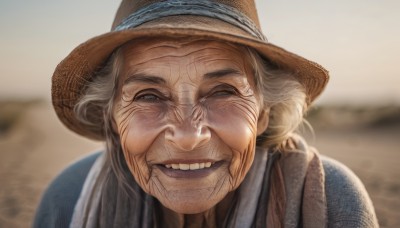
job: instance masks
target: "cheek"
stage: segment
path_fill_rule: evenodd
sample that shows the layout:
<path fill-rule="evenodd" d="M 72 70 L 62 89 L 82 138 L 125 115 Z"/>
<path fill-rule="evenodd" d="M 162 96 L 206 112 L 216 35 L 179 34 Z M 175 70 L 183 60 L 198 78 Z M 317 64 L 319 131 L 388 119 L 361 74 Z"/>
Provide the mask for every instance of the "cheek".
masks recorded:
<path fill-rule="evenodd" d="M 250 102 L 238 101 L 232 101 L 215 104 L 210 107 L 209 116 L 210 125 L 218 136 L 233 152 L 229 170 L 232 180 L 232 190 L 238 187 L 244 178 L 250 168 L 254 158 L 257 123 L 257 117 L 258 109 L 255 102 Z"/>
<path fill-rule="evenodd" d="M 248 148 L 250 142 L 255 138 L 256 134 L 257 114 L 258 110 L 252 101 L 249 105 L 247 102 L 232 100 L 234 101 L 217 102 L 210 106 L 208 112 L 208 118 L 209 124 L 225 144 L 235 151 L 241 152 L 245 152 Z"/>
<path fill-rule="evenodd" d="M 150 172 L 146 159 L 146 152 L 153 142 L 162 131 L 163 123 L 162 125 L 163 120 L 162 109 L 157 107 L 149 107 L 145 105 L 127 105 L 116 112 L 115 117 L 118 130 L 120 136 L 120 140 L 123 152 L 129 168 L 137 181 L 142 184 L 146 184 L 149 178 Z"/>
<path fill-rule="evenodd" d="M 131 155 L 135 155 L 145 153 L 152 142 L 162 130 L 163 122 L 163 113 L 161 108 L 155 107 L 149 107 L 145 105 L 136 105 L 131 107 L 129 106 L 123 108 L 118 112 L 117 125 L 123 150 Z"/>

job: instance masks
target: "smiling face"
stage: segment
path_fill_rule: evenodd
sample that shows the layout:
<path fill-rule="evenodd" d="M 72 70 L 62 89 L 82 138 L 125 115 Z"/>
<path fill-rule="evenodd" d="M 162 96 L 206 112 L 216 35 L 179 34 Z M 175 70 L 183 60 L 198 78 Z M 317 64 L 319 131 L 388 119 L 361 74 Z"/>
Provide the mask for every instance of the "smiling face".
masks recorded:
<path fill-rule="evenodd" d="M 243 180 L 251 165 L 254 157 L 256 136 L 266 130 L 268 119 L 267 114 L 259 115 L 261 107 L 256 90 L 252 68 L 244 58 L 244 49 L 214 41 L 152 39 L 128 44 L 123 47 L 123 66 L 113 112 L 116 130 L 119 135 L 126 162 L 135 179 L 145 192 L 155 197 L 165 206 L 178 213 L 191 214 L 205 211 L 213 207 L 225 197 L 227 193 L 237 188 Z"/>

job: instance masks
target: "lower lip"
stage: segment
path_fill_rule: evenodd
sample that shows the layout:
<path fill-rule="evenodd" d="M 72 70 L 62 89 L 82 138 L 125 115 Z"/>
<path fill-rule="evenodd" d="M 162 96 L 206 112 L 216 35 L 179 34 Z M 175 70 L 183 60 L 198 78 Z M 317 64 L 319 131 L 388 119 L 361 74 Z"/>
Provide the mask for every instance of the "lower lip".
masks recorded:
<path fill-rule="evenodd" d="M 220 167 L 221 167 L 224 162 L 220 161 L 215 163 L 211 166 L 212 167 L 195 170 L 181 170 L 177 169 L 167 168 L 163 165 L 157 165 L 156 167 L 159 169 L 166 175 L 173 178 L 202 178 L 208 176 Z"/>

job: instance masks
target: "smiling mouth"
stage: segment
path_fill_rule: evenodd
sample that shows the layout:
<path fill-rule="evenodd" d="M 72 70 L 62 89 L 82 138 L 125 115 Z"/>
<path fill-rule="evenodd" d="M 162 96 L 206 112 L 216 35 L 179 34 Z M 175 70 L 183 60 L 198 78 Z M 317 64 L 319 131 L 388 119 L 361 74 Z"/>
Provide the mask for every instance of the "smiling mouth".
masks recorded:
<path fill-rule="evenodd" d="M 165 167 L 169 169 L 180 170 L 197 170 L 201 169 L 210 168 L 213 164 L 214 166 L 215 162 L 204 162 L 202 163 L 197 163 L 187 164 L 183 163 L 171 164 L 166 164 Z"/>
<path fill-rule="evenodd" d="M 163 173 L 170 177 L 177 178 L 198 178 L 205 177 L 211 174 L 225 163 L 224 161 L 220 161 L 216 162 L 212 162 L 190 163 L 180 163 L 160 164 L 156 165 Z"/>

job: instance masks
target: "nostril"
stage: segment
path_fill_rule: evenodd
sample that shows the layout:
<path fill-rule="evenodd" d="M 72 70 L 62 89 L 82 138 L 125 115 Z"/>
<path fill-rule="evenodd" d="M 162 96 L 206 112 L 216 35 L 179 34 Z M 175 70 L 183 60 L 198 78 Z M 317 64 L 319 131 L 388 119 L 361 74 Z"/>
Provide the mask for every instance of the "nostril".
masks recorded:
<path fill-rule="evenodd" d="M 170 138 L 174 136 L 174 131 L 173 127 L 168 127 L 165 131 L 165 136 L 166 138 Z"/>
<path fill-rule="evenodd" d="M 203 126 L 202 128 L 201 126 L 200 132 L 200 136 L 202 139 L 203 140 L 209 141 L 208 140 L 210 139 L 211 135 L 211 133 L 208 127 Z"/>
<path fill-rule="evenodd" d="M 210 134 L 210 131 L 208 127 L 203 126 L 202 128 L 201 126 L 201 134 L 208 135 Z"/>

